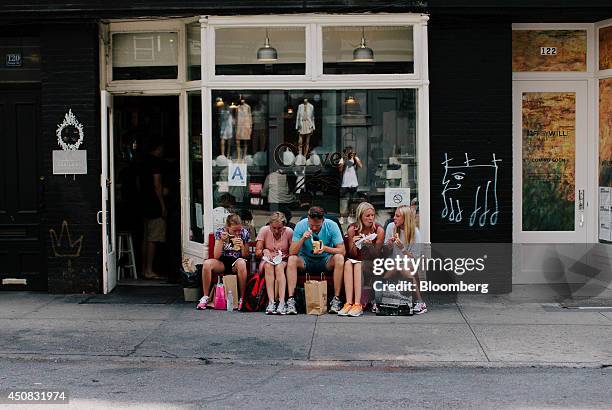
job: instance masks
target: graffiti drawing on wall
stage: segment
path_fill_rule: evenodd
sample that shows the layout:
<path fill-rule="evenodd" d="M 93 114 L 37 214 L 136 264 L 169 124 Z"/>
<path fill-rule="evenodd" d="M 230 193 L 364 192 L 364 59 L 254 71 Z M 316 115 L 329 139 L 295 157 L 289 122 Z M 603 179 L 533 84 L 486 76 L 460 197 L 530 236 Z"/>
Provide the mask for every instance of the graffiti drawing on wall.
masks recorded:
<path fill-rule="evenodd" d="M 441 195 L 444 202 L 444 207 L 441 213 L 442 219 L 454 223 L 461 223 L 464 219 L 468 220 L 470 228 L 476 225 L 483 227 L 488 224 L 492 226 L 496 225 L 498 221 L 499 207 L 497 192 L 498 164 L 501 160 L 493 153 L 490 163 L 480 164 L 474 163 L 475 159 L 470 158 L 469 154 L 465 152 L 465 160 L 453 162 L 454 158 L 449 158 L 448 153 L 444 153 L 445 160 L 441 163 L 444 167 L 444 175 L 442 181 L 443 189 Z"/>
<path fill-rule="evenodd" d="M 80 256 L 82 247 L 83 235 L 73 241 L 71 235 L 68 223 L 65 219 L 61 226 L 59 237 L 55 229 L 49 229 L 51 239 L 52 253 L 54 257 L 73 258 L 77 258 Z"/>
<path fill-rule="evenodd" d="M 82 235 L 73 241 L 71 235 L 68 223 L 65 219 L 62 223 L 59 237 L 55 229 L 49 229 L 53 257 L 62 258 L 67 261 L 67 273 L 70 275 L 74 273 L 74 270 L 72 266 L 72 260 L 80 257 L 82 247 L 83 235 Z"/>

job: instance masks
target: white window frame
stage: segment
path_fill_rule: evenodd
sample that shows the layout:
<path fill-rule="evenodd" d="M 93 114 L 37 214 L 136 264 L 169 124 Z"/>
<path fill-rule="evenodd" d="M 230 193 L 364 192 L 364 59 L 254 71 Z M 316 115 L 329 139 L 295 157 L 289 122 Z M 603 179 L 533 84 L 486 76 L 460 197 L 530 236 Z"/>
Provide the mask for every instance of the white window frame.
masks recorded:
<path fill-rule="evenodd" d="M 212 134 L 212 90 L 262 90 L 277 89 L 281 90 L 301 89 L 332 90 L 355 89 L 417 89 L 417 144 L 419 197 L 420 207 L 423 211 L 421 221 L 421 229 L 425 242 L 430 242 L 429 193 L 429 85 L 427 64 L 427 28 L 428 16 L 421 14 L 331 15 L 309 15 L 246 16 L 203 16 L 200 21 L 202 25 L 202 42 L 208 49 L 215 48 L 214 30 L 218 28 L 239 27 L 284 27 L 293 25 L 306 26 L 306 74 L 302 76 L 268 75 L 244 76 L 240 75 L 222 76 L 215 74 L 215 52 L 202 52 L 202 96 L 203 156 L 204 160 L 203 179 L 204 197 L 213 198 L 212 166 L 206 166 L 206 161 L 212 161 L 212 147 L 205 137 Z M 327 26 L 386 26 L 409 25 L 413 26 L 414 74 L 369 74 L 323 75 L 322 44 L 322 27 Z M 204 218 L 205 245 L 208 239 L 207 234 L 213 230 L 212 218 Z M 212 203 L 206 203 L 203 210 L 205 215 L 212 215 Z M 302 23 L 308 21 L 308 26 Z"/>
<path fill-rule="evenodd" d="M 106 88 L 108 92 L 137 91 L 148 91 L 152 89 L 163 90 L 171 90 L 176 91 L 181 89 L 186 81 L 186 67 L 187 63 L 186 48 L 186 24 L 196 21 L 193 19 L 173 19 L 169 20 L 142 21 L 136 22 L 111 22 L 109 25 L 109 30 L 105 72 L 107 80 Z M 113 66 L 113 56 L 112 49 L 113 35 L 117 34 L 146 33 L 151 33 L 158 32 L 162 33 L 173 32 L 177 32 L 178 44 L 178 49 L 177 64 L 178 74 L 176 79 L 127 80 L 113 80 L 112 74 Z"/>
<path fill-rule="evenodd" d="M 429 92 L 427 26 L 429 17 L 424 14 L 381 14 L 325 15 L 315 14 L 236 16 L 211 16 L 143 21 L 117 21 L 101 22 L 101 32 L 108 32 L 108 36 L 101 36 L 100 47 L 107 52 L 101 60 L 101 88 L 115 95 L 179 95 L 181 194 L 181 224 L 183 253 L 199 260 L 204 256 L 208 245 L 208 233 L 212 231 L 212 217 L 204 217 L 204 244 L 190 240 L 191 220 L 191 211 L 188 99 L 188 91 L 200 91 L 202 99 L 202 118 L 203 192 L 204 198 L 212 198 L 212 149 L 207 137 L 212 131 L 211 102 L 212 90 L 237 90 L 306 89 L 329 90 L 358 89 L 417 89 L 417 165 L 420 207 L 422 211 L 420 225 L 424 242 L 429 243 L 430 239 Z M 367 74 L 323 75 L 322 26 L 356 26 L 413 26 L 413 44 L 414 74 Z M 239 75 L 223 76 L 215 74 L 215 29 L 233 27 L 305 27 L 306 66 L 304 75 Z M 112 35 L 117 33 L 156 32 L 178 32 L 178 79 L 136 80 L 118 81 L 112 80 Z M 187 81 L 187 25 L 199 21 L 201 29 L 201 80 Z M 212 201 L 205 201 L 203 208 L 204 215 L 212 215 Z"/>

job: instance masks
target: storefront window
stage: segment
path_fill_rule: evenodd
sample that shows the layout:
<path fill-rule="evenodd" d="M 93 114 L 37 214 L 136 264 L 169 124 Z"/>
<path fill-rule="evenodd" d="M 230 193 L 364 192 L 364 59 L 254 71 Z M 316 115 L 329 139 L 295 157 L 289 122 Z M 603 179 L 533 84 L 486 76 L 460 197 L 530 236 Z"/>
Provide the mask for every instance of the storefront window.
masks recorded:
<path fill-rule="evenodd" d="M 187 79 L 190 81 L 201 79 L 201 28 L 199 23 L 195 23 L 187 25 Z"/>
<path fill-rule="evenodd" d="M 256 28 L 219 28 L 215 30 L 216 57 L 215 70 L 216 75 L 304 75 L 306 55 L 305 48 L 305 27 L 276 27 L 270 28 L 258 27 Z"/>
<path fill-rule="evenodd" d="M 323 27 L 323 74 L 383 74 L 414 73 L 414 65 L 413 28 L 409 26 L 354 27 Z"/>
<path fill-rule="evenodd" d="M 522 231 L 573 231 L 575 227 L 575 203 L 576 129 L 576 94 L 572 92 L 525 92 L 522 97 L 522 126 L 523 200 Z"/>
<path fill-rule="evenodd" d="M 113 65 L 112 76 L 113 80 L 138 80 L 161 79 L 176 79 L 178 74 L 178 36 L 176 32 L 142 32 L 140 33 L 117 33 L 112 35 L 113 47 Z"/>
<path fill-rule="evenodd" d="M 298 222 L 310 206 L 317 205 L 324 207 L 345 229 L 355 219 L 355 209 L 360 202 L 369 201 L 379 210 L 378 222 L 383 223 L 388 219 L 390 209 L 402 203 L 407 204 L 417 196 L 416 89 L 385 89 L 379 90 L 328 90 L 212 91 L 212 132 L 213 218 L 215 229 L 223 224 L 224 216 L 229 212 L 238 212 L 257 229 L 266 224 L 270 211 L 281 210 L 291 217 L 292 222 Z M 402 200 L 390 205 L 393 198 Z"/>
<path fill-rule="evenodd" d="M 193 92 L 188 92 L 188 119 L 189 123 L 188 127 L 189 137 L 189 165 L 190 175 L 189 179 L 190 187 L 190 239 L 195 242 L 203 243 L 203 195 L 202 172 L 202 155 L 201 94 L 198 90 Z"/>

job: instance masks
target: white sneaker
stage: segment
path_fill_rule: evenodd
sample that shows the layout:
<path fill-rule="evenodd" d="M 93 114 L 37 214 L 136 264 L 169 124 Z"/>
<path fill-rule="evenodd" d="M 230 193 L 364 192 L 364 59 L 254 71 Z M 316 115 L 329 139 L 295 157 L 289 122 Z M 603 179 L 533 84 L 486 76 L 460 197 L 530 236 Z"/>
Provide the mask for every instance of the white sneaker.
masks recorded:
<path fill-rule="evenodd" d="M 203 296 L 199 301 L 199 302 L 196 307 L 197 310 L 205 310 L 209 301 L 209 297 L 207 296 Z"/>
<path fill-rule="evenodd" d="M 271 315 L 276 313 L 275 303 L 272 299 L 268 304 L 266 308 L 265 312 L 267 315 Z"/>
<path fill-rule="evenodd" d="M 415 315 L 419 315 L 422 314 L 427 313 L 427 309 L 426 304 L 422 301 L 417 301 L 414 306 L 413 311 Z"/>
<path fill-rule="evenodd" d="M 279 301 L 276 311 L 276 314 L 285 315 L 287 315 L 287 307 L 285 302 L 281 302 Z"/>

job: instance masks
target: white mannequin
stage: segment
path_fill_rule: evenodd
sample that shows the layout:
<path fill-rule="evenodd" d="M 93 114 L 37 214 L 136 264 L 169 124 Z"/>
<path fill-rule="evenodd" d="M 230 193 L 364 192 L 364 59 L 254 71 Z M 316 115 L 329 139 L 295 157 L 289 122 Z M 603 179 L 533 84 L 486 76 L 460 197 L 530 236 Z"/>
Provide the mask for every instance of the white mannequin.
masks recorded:
<path fill-rule="evenodd" d="M 315 129 L 314 106 L 308 102 L 308 98 L 304 98 L 303 103 L 299 105 L 296 118 L 296 130 L 298 130 L 299 138 L 298 143 L 298 147 L 300 154 L 307 155 L 309 151 L 309 144 L 311 135 Z"/>
<path fill-rule="evenodd" d="M 230 110 L 229 110 L 224 106 L 219 109 L 220 136 L 221 148 L 221 155 L 223 155 L 227 158 L 230 158 L 231 146 L 231 139 L 233 138 L 234 126 L 234 119 Z"/>

